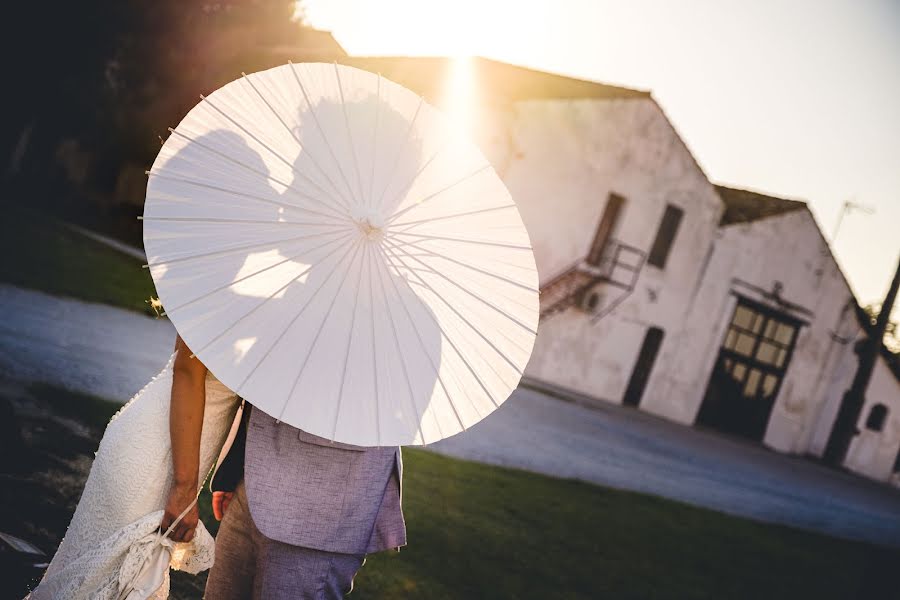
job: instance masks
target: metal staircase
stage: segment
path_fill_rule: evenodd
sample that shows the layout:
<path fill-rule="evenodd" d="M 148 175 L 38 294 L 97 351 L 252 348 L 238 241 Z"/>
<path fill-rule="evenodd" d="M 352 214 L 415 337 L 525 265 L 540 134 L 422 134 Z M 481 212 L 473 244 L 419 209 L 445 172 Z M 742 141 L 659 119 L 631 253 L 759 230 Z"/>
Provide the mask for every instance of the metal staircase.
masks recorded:
<path fill-rule="evenodd" d="M 634 290 L 638 276 L 646 260 L 646 252 L 617 240 L 609 240 L 605 246 L 597 264 L 589 264 L 584 257 L 540 288 L 540 320 L 545 319 L 573 307 L 592 315 L 592 321 L 595 322 L 610 312 L 630 295 Z M 619 291 L 610 301 L 601 303 L 597 297 L 588 295 L 599 283 Z"/>

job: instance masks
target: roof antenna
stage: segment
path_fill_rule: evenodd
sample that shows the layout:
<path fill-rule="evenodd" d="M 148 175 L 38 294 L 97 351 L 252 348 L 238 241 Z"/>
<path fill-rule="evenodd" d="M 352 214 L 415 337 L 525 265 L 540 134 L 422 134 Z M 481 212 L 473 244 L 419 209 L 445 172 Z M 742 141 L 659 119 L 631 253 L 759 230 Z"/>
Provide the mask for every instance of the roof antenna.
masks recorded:
<path fill-rule="evenodd" d="M 854 196 L 849 200 L 845 201 L 842 206 L 839 216 L 831 237 L 831 245 L 833 245 L 837 237 L 845 215 L 855 210 L 868 214 L 875 214 L 875 209 L 870 206 L 856 202 Z"/>

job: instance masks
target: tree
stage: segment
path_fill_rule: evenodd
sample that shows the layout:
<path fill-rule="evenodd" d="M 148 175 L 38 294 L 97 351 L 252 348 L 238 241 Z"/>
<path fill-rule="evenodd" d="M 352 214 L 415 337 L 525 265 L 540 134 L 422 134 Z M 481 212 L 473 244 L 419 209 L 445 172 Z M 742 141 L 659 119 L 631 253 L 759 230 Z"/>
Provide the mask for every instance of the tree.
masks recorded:
<path fill-rule="evenodd" d="M 4 56 L 14 58 L 3 106 L 8 116 L 0 127 L 0 179 L 9 192 L 4 197 L 54 210 L 73 220 L 103 219 L 113 232 L 136 241 L 140 239 L 139 214 L 143 199 L 142 172 L 150 166 L 159 148 L 159 139 L 196 104 L 200 96 L 246 73 L 283 63 L 270 50 L 273 46 L 301 44 L 313 32 L 296 18 L 297 3 L 291 0 L 239 0 L 204 2 L 125 0 L 93 0 L 89 2 L 46 3 L 14 2 L 5 16 Z"/>
<path fill-rule="evenodd" d="M 889 320 L 887 324 L 883 341 L 884 345 L 894 354 L 900 355 L 900 328 L 897 321 Z M 864 311 L 869 318 L 871 326 L 875 325 L 877 318 L 881 311 L 881 303 L 872 303 L 865 306 Z"/>

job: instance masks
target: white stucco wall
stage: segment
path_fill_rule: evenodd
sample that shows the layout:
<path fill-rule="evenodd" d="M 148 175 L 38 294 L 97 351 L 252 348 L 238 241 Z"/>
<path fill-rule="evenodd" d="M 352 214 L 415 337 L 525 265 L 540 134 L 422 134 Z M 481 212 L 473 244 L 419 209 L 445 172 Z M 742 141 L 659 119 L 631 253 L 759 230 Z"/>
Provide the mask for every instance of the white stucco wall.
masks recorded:
<path fill-rule="evenodd" d="M 610 192 L 627 199 L 613 238 L 648 252 L 668 202 L 685 211 L 665 269 L 645 265 L 633 293 L 614 312 L 595 323 L 583 311 L 569 310 L 542 321 L 526 376 L 600 401 L 621 402 L 648 327 L 661 327 L 665 334 L 640 405 L 642 409 L 684 424 L 694 423 L 736 302 L 735 292 L 774 307 L 775 303 L 764 295 L 780 282 L 782 299 L 803 308 L 785 310 L 805 322 L 776 400 L 763 443 L 780 452 L 822 455 L 841 399 L 857 368 L 852 343 L 863 334 L 856 318 L 852 293 L 810 212 L 804 209 L 748 223 L 717 227 L 724 205 L 657 104 L 650 98 L 601 100 L 544 100 L 478 107 L 472 118 L 474 136 L 513 194 L 531 239 L 542 284 L 547 282 L 586 256 Z M 873 380 L 869 399 L 891 397 L 889 422 L 882 434 L 866 433 L 853 442 L 847 463 L 853 470 L 881 480 L 889 477 L 900 441 L 900 393 L 896 379 L 882 364 Z M 622 292 L 602 284 L 595 289 L 610 301 Z"/>
<path fill-rule="evenodd" d="M 851 384 L 858 367 L 858 360 L 854 348 L 860 339 L 866 334 L 850 311 L 854 310 L 848 302 L 847 316 L 841 320 L 842 328 L 837 337 L 847 342 L 835 346 L 836 351 L 820 384 L 822 388 L 821 406 L 805 447 L 808 454 L 819 457 L 824 455 L 844 394 Z"/>
<path fill-rule="evenodd" d="M 667 403 L 677 407 L 685 422 L 693 422 L 702 402 L 714 361 L 731 317 L 737 293 L 806 322 L 798 334 L 794 351 L 777 396 L 764 439 L 765 444 L 781 452 L 806 453 L 815 429 L 820 426 L 819 415 L 831 390 L 845 388 L 853 374 L 852 369 L 837 369 L 846 353 L 852 353 L 850 340 L 858 329 L 852 309 L 852 295 L 810 212 L 804 209 L 747 223 L 723 226 L 684 330 L 685 350 L 671 376 L 674 381 Z M 785 308 L 764 294 L 774 289 L 777 281 L 782 285 L 780 297 L 798 308 Z"/>
<path fill-rule="evenodd" d="M 611 314 L 595 324 L 581 311 L 568 311 L 541 322 L 538 339 L 525 375 L 597 398 L 620 403 L 647 328 L 654 325 L 665 330 L 661 356 L 684 316 L 723 208 L 720 198 L 656 103 L 650 98 L 635 99 L 526 101 L 496 111 L 488 120 L 494 126 L 481 128 L 481 144 L 515 198 L 532 241 L 541 282 L 547 282 L 587 255 L 610 192 L 626 198 L 614 238 L 648 252 L 668 202 L 685 211 L 664 270 L 645 264 L 632 295 Z M 622 292 L 617 288 L 601 285 L 609 302 Z"/>
<path fill-rule="evenodd" d="M 893 466 L 900 450 L 900 383 L 888 367 L 883 357 L 878 356 L 866 394 L 866 400 L 858 422 L 859 434 L 852 440 L 844 465 L 856 472 L 875 479 L 886 480 L 891 479 L 893 474 Z M 873 431 L 867 428 L 866 424 L 872 407 L 878 403 L 887 407 L 887 418 L 881 432 Z"/>

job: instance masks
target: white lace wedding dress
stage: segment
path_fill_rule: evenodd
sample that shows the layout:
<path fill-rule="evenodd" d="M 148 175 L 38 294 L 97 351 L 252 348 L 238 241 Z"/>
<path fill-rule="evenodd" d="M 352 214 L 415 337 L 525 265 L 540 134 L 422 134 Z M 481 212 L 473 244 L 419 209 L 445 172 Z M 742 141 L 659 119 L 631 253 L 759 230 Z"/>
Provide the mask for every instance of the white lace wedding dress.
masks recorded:
<path fill-rule="evenodd" d="M 163 370 L 148 383 L 112 418 L 103 436 L 83 492 L 65 536 L 40 583 L 30 594 L 29 600 L 55 599 L 117 599 L 128 595 L 122 591 L 133 578 L 151 543 L 158 545 L 157 531 L 172 480 L 169 412 L 174 360 L 177 352 L 173 352 Z M 199 481 L 204 481 L 218 455 L 232 424 L 238 407 L 238 397 L 209 372 L 205 381 L 206 400 L 201 440 Z M 211 567 L 214 556 L 213 540 L 201 522 L 191 543 L 174 544 L 170 566 L 196 574 Z M 163 584 L 151 598 L 168 598 L 169 579 L 167 569 Z"/>

